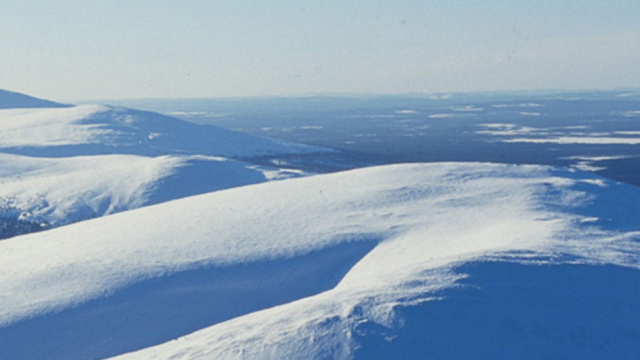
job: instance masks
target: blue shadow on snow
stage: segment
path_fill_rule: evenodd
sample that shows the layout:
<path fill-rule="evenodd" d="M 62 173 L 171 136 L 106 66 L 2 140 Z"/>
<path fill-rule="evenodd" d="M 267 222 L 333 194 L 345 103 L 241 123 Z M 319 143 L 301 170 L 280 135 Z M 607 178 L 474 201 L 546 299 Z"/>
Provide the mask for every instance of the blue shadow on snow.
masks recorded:
<path fill-rule="evenodd" d="M 354 330 L 354 339 L 360 345 L 355 358 L 367 359 L 640 359 L 640 271 L 619 266 L 563 265 L 526 265 L 502 262 L 477 262 L 463 265 L 456 271 L 468 274 L 468 278 L 459 281 L 460 286 L 434 294 L 444 299 L 425 302 L 415 306 L 396 308 L 405 324 L 397 329 L 386 328 L 371 322 L 361 324 Z"/>
<path fill-rule="evenodd" d="M 336 286 L 352 266 L 377 245 L 377 241 L 360 241 L 346 243 L 288 259 L 277 259 L 224 267 L 213 267 L 187 271 L 136 283 L 107 297 L 89 301 L 74 308 L 66 309 L 58 313 L 46 314 L 14 324 L 0 330 L 0 357 L 8 359 L 91 359 L 109 357 L 158 344 L 235 317 L 320 293 Z"/>

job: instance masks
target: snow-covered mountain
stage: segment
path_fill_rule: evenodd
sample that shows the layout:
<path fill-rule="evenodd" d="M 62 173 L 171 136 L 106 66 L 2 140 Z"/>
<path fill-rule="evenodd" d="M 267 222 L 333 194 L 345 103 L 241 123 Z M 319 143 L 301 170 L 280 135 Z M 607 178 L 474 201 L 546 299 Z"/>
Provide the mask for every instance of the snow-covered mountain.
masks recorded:
<path fill-rule="evenodd" d="M 247 135 L 212 126 L 198 125 L 156 113 L 99 105 L 65 106 L 28 97 L 3 90 L 0 94 L 0 104 L 11 109 L 0 110 L 0 222 L 0 239 L 192 195 L 270 180 L 302 175 L 302 172 L 261 166 L 235 159 L 332 151 L 326 149 Z"/>
<path fill-rule="evenodd" d="M 129 359 L 196 358 L 590 358 L 634 358 L 639 356 L 640 302 L 638 225 L 640 190 L 632 186 L 607 181 L 593 174 L 535 166 L 443 163 L 387 166 L 252 185 L 177 200 L 0 242 L 0 347 L 7 358 L 69 359 L 100 358 L 136 351 L 122 357 Z"/>
<path fill-rule="evenodd" d="M 66 107 L 71 106 L 46 100 L 40 99 L 23 94 L 4 90 L 0 89 L 0 109 L 19 108 L 43 108 Z"/>
<path fill-rule="evenodd" d="M 198 125 L 156 113 L 115 107 L 96 105 L 83 105 L 66 108 L 22 109 L 0 110 L 0 152 L 45 157 L 55 157 L 108 154 L 129 154 L 151 156 L 157 156 L 169 154 L 217 156 L 249 158 L 267 155 L 304 153 L 326 151 L 326 149 L 253 136 L 208 125 Z"/>
<path fill-rule="evenodd" d="M 225 158 L 197 155 L 169 155 L 154 157 L 118 154 L 59 158 L 40 158 L 0 153 L 0 217 L 3 221 L 0 231 L 0 238 L 88 219 L 188 196 L 276 179 L 303 175 L 302 172 L 257 166 L 248 163 Z"/>

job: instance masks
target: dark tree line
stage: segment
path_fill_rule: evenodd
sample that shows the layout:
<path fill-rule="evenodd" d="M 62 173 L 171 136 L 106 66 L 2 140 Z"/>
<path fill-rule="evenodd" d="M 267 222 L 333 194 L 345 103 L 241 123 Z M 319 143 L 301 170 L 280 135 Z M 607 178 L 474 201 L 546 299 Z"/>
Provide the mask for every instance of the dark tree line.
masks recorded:
<path fill-rule="evenodd" d="M 6 215 L 0 215 L 0 239 L 4 239 L 24 234 L 41 231 L 50 228 L 48 224 L 37 221 L 32 220 L 22 219 L 16 216 Z"/>

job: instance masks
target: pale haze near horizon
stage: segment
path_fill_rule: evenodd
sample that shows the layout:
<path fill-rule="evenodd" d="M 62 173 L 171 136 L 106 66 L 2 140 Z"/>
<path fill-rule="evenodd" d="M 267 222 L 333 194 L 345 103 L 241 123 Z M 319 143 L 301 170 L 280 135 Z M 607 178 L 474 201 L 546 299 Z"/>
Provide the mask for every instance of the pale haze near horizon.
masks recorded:
<path fill-rule="evenodd" d="M 250 1 L 76 1 L 23 1 L 0 2 L 1 62 L 0 88 L 58 101 L 93 99 L 274 96 L 319 93 L 365 93 L 376 94 L 555 89 L 600 89 L 640 87 L 640 0 L 591 1 L 417 1 Z"/>

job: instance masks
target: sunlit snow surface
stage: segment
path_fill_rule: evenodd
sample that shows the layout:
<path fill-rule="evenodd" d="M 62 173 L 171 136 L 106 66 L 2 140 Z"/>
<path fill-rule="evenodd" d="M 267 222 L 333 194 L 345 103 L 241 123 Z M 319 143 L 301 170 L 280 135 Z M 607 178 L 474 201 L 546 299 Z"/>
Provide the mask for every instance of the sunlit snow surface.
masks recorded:
<path fill-rule="evenodd" d="M 192 195 L 276 179 L 299 176 L 304 172 L 283 169 L 273 166 L 261 166 L 232 158 L 323 152 L 331 150 L 248 135 L 205 125 L 197 125 L 155 113 L 106 106 L 85 105 L 72 107 L 0 109 L 0 239 Z"/>
<path fill-rule="evenodd" d="M 0 132 L 0 236 L 0 258 L 0 359 L 88 359 L 120 356 L 131 359 L 194 358 L 380 358 L 453 359 L 640 358 L 639 213 L 640 189 L 580 170 L 588 170 L 636 184 L 638 94 L 578 94 L 587 98 L 466 98 L 458 94 L 423 98 L 332 99 L 326 98 L 257 100 L 257 104 L 231 100 L 230 113 L 219 100 L 196 116 L 255 133 L 308 142 L 366 154 L 346 153 L 189 123 L 155 113 L 110 106 L 66 106 L 0 90 Z M 307 172 L 286 169 L 304 163 L 304 170 L 321 172 L 388 162 L 442 161 L 447 159 L 484 162 L 389 165 L 296 179 Z M 573 168 L 494 164 L 490 162 L 554 164 Z M 86 221 L 28 235 L 14 236 L 82 220 Z"/>
<path fill-rule="evenodd" d="M 0 347 L 8 358 L 101 358 L 138 350 L 126 358 L 367 358 L 378 357 L 448 358 L 507 357 L 515 358 L 637 356 L 640 337 L 638 257 L 638 205 L 640 191 L 633 186 L 612 182 L 589 173 L 535 166 L 518 166 L 481 163 L 442 163 L 385 166 L 249 186 L 183 199 L 0 242 Z"/>
<path fill-rule="evenodd" d="M 65 108 L 23 109 L 9 109 L 0 111 L 0 151 L 25 155 L 52 157 L 106 154 L 118 153 L 154 156 L 169 154 L 183 154 L 240 157 L 246 157 L 272 154 L 299 153 L 320 151 L 324 149 L 304 145 L 252 136 L 211 126 L 201 126 L 156 113 L 109 106 L 93 105 L 82 105 Z"/>
<path fill-rule="evenodd" d="M 53 226 L 75 222 L 188 196 L 280 178 L 299 176 L 301 172 L 256 166 L 248 163 L 220 157 L 172 155 L 149 157 L 133 155 L 105 155 L 58 158 L 40 158 L 0 153 L 0 215 L 18 211 L 23 218 Z"/>
<path fill-rule="evenodd" d="M 0 109 L 30 108 L 44 108 L 63 107 L 67 107 L 70 105 L 61 104 L 53 102 L 46 100 L 35 98 L 27 95 L 4 90 L 0 89 Z"/>

